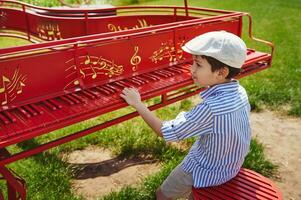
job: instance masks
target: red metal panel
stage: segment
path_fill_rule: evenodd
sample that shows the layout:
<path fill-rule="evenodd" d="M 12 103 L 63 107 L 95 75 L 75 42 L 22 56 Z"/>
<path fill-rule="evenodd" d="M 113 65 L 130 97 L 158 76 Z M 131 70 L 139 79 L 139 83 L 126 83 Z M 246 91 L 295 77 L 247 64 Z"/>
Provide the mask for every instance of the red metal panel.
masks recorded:
<path fill-rule="evenodd" d="M 238 35 L 239 33 L 238 26 L 239 28 L 239 21 L 238 19 L 239 18 L 228 21 L 220 20 L 208 23 L 203 23 L 201 22 L 194 25 L 188 26 L 190 27 L 179 28 L 175 30 L 176 34 L 176 39 L 182 40 L 180 39 L 185 38 L 185 41 L 188 41 L 193 38 L 199 35 L 207 32 L 214 31 L 224 30 L 232 33 Z"/>
<path fill-rule="evenodd" d="M 178 21 L 186 20 L 188 19 L 181 16 L 177 16 L 179 17 L 174 18 L 174 16 L 166 15 L 136 15 L 132 16 L 114 16 L 99 18 L 92 18 L 88 20 L 89 34 L 95 34 L 109 32 L 121 31 L 125 30 L 141 28 L 158 25 L 170 23 Z"/>
<path fill-rule="evenodd" d="M 0 102 L 1 106 L 0 110 L 11 107 L 23 105 L 26 103 L 43 99 L 55 96 L 60 92 L 63 92 L 63 89 L 68 82 L 68 78 L 66 78 L 67 61 L 73 59 L 74 54 L 70 51 L 65 51 L 63 52 L 51 52 L 36 56 L 26 56 L 22 58 L 0 61 L 0 87 L 3 90 L 0 94 Z"/>
<path fill-rule="evenodd" d="M 12 9 L 0 8 L 1 17 L 0 22 L 0 26 L 1 28 L 12 29 L 18 30 L 26 32 L 26 22 L 25 13 L 20 10 Z"/>
<path fill-rule="evenodd" d="M 85 23 L 84 18 L 80 19 L 76 18 L 60 18 L 44 16 L 39 16 L 29 13 L 31 14 L 27 14 L 30 28 L 30 32 L 36 36 L 44 40 L 58 40 L 66 38 L 70 38 L 75 37 L 82 36 L 86 35 L 86 27 Z"/>

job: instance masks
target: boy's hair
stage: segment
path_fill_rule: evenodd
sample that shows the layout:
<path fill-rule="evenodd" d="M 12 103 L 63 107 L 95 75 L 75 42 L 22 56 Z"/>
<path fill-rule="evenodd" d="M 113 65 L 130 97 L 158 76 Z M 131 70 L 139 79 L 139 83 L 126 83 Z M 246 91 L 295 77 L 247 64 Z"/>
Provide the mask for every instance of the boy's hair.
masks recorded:
<path fill-rule="evenodd" d="M 224 68 L 222 67 L 227 67 L 229 69 L 229 73 L 226 78 L 226 79 L 230 79 L 234 77 L 240 73 L 242 69 L 238 68 L 231 67 L 223 63 L 216 59 L 209 56 L 202 55 L 201 57 L 207 60 L 207 61 L 211 66 L 211 71 L 214 72 L 218 70 Z"/>

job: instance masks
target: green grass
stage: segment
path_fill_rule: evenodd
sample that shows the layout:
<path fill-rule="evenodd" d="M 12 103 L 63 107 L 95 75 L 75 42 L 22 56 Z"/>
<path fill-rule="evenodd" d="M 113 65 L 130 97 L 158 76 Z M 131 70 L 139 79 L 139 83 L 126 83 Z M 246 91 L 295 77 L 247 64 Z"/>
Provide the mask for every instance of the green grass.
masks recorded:
<path fill-rule="evenodd" d="M 11 38 L 7 37 L 0 37 L 0 48 L 6 48 L 11 47 L 20 46 L 28 44 L 29 44 L 31 43 L 26 40 L 20 39 Z"/>

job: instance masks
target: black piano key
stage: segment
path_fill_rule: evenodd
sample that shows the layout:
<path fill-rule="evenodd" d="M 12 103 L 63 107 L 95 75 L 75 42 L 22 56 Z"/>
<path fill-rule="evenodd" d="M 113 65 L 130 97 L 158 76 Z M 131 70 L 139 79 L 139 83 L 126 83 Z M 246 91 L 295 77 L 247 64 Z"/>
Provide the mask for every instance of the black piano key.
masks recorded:
<path fill-rule="evenodd" d="M 104 88 L 111 92 L 111 94 L 113 94 L 117 92 L 118 90 L 112 86 L 108 84 L 104 85 L 103 88 Z"/>
<path fill-rule="evenodd" d="M 29 118 L 32 116 L 22 107 L 18 107 L 17 110 L 19 110 L 25 117 Z"/>
<path fill-rule="evenodd" d="M 159 81 L 161 78 L 153 74 L 147 73 L 149 74 L 145 74 L 149 76 L 150 76 L 155 79 L 157 80 L 155 81 Z"/>
<path fill-rule="evenodd" d="M 117 81 L 110 84 L 115 85 L 121 89 L 124 89 L 126 86 L 120 82 L 118 81 Z"/>
<path fill-rule="evenodd" d="M 8 124 L 11 122 L 6 118 L 8 117 L 4 116 L 1 112 L 0 115 L 0 119 L 4 124 Z"/>
<path fill-rule="evenodd" d="M 33 108 L 31 109 L 33 109 L 39 113 L 39 114 L 43 114 L 45 112 L 43 110 L 38 107 L 38 106 L 34 104 L 30 104 L 29 106 Z"/>
<path fill-rule="evenodd" d="M 161 77 L 154 74 L 148 73 L 147 75 L 151 76 L 157 79 L 158 82 L 161 78 Z"/>
<path fill-rule="evenodd" d="M 160 73 L 156 71 L 152 72 L 151 73 L 151 74 L 155 74 L 157 76 L 164 78 L 168 78 L 169 76 L 162 73 Z"/>
<path fill-rule="evenodd" d="M 95 96 L 96 98 L 100 98 L 101 96 L 102 95 L 98 92 L 99 91 L 94 88 L 90 88 L 90 89 L 85 90 L 90 93 L 90 94 Z"/>
<path fill-rule="evenodd" d="M 141 76 L 152 81 L 156 81 L 159 79 L 157 79 L 152 76 L 148 74 L 141 74 Z"/>
<path fill-rule="evenodd" d="M 130 79 L 127 79 L 127 81 L 134 85 L 136 88 L 136 86 L 140 86 L 143 84 L 135 80 L 131 79 L 133 78 L 128 78 Z"/>
<path fill-rule="evenodd" d="M 81 91 L 82 95 L 83 95 L 88 98 L 91 99 L 95 99 L 95 97 L 92 93 L 91 95 L 88 91 L 84 90 L 83 90 Z"/>
<path fill-rule="evenodd" d="M 44 100 L 46 101 L 42 101 L 45 106 L 49 109 L 55 111 L 53 110 L 57 110 L 57 109 L 54 105 L 49 102 L 49 100 Z"/>
<path fill-rule="evenodd" d="M 177 71 L 172 70 L 174 69 L 169 68 L 167 69 L 165 69 L 165 70 L 174 74 L 175 75 L 180 73 Z"/>
<path fill-rule="evenodd" d="M 77 98 L 72 95 L 72 93 L 65 95 L 65 97 L 72 101 L 74 104 L 79 104 L 80 102 Z"/>
<path fill-rule="evenodd" d="M 77 103 L 83 103 L 87 101 L 78 93 L 82 92 L 83 91 L 78 91 L 80 92 L 72 93 L 69 95 L 74 98 L 76 101 L 77 99 Z"/>
<path fill-rule="evenodd" d="M 170 76 L 171 77 L 176 75 L 172 72 L 165 70 L 167 69 L 164 69 L 160 70 L 160 72 Z"/>
<path fill-rule="evenodd" d="M 101 86 L 96 86 L 98 87 L 95 87 L 98 91 L 105 95 L 110 95 L 111 94 L 110 91 L 107 90 Z"/>
<path fill-rule="evenodd" d="M 28 112 L 33 116 L 37 116 L 35 115 L 39 114 L 30 107 L 28 106 L 30 105 L 26 105 L 25 104 L 24 109 Z"/>
<path fill-rule="evenodd" d="M 183 73 L 183 71 L 175 67 L 171 67 L 166 69 L 167 70 L 169 70 L 179 74 Z"/>
<path fill-rule="evenodd" d="M 48 101 L 54 105 L 55 106 L 57 107 L 55 108 L 61 109 L 63 106 L 54 99 L 49 99 Z"/>
<path fill-rule="evenodd" d="M 64 96 L 60 96 L 61 99 L 66 103 L 70 105 L 74 105 L 74 102 L 66 97 Z"/>
<path fill-rule="evenodd" d="M 140 75 L 135 77 L 138 78 L 140 80 L 146 82 L 144 83 L 149 83 L 149 80 L 144 77 Z"/>
<path fill-rule="evenodd" d="M 143 80 L 138 78 L 137 76 L 134 77 L 132 77 L 132 79 L 141 83 L 141 84 L 145 84 L 147 82 Z"/>
<path fill-rule="evenodd" d="M 139 85 L 133 82 L 128 79 L 123 79 L 125 80 L 122 80 L 124 85 L 126 85 L 126 87 L 130 87 L 130 88 L 139 86 Z"/>
<path fill-rule="evenodd" d="M 2 111 L 2 114 L 6 116 L 10 121 L 15 122 L 16 122 L 17 119 L 13 116 L 14 115 L 10 113 L 10 110 L 6 110 L 8 111 Z"/>
<path fill-rule="evenodd" d="M 121 81 L 117 81 L 125 87 L 132 87 L 134 86 L 128 83 L 123 80 L 119 80 Z"/>

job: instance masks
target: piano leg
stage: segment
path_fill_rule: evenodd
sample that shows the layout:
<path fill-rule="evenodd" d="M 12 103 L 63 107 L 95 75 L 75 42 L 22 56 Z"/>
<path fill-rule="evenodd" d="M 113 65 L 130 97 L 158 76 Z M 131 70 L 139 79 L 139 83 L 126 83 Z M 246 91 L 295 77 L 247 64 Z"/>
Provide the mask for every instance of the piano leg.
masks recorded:
<path fill-rule="evenodd" d="M 10 169 L 9 169 L 4 166 L 0 166 L 0 173 L 1 175 L 0 179 L 5 180 L 7 184 L 8 200 L 26 200 L 26 190 L 25 181 L 14 172 Z M 0 149 L 0 157 L 3 157 L 9 155 L 9 152 L 5 149 Z M 4 197 L 1 190 L 0 191 L 0 200 L 4 200 Z"/>

